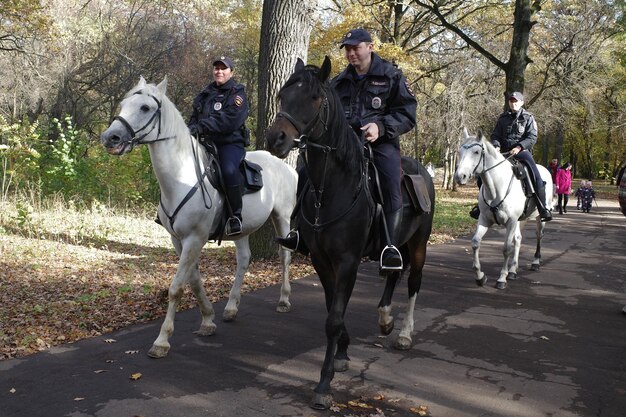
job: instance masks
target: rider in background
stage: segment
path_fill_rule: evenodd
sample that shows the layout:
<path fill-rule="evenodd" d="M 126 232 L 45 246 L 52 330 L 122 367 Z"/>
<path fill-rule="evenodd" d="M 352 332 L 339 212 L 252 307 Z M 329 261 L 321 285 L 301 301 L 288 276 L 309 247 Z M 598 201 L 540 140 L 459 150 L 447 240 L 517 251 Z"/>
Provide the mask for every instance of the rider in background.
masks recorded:
<path fill-rule="evenodd" d="M 233 78 L 233 63 L 231 59 L 226 57 L 221 57 L 213 62 L 213 82 L 206 86 L 195 98 L 193 102 L 193 112 L 189 121 L 188 126 L 191 134 L 199 137 L 202 143 L 211 142 L 216 146 L 230 215 L 226 225 L 226 234 L 230 236 L 240 234 L 242 229 L 242 191 L 243 179 L 240 170 L 241 163 L 245 156 L 245 148 L 249 143 L 249 135 L 244 123 L 248 116 L 248 103 L 243 85 L 237 83 Z"/>
<path fill-rule="evenodd" d="M 540 217 L 542 221 L 549 221 L 553 219 L 550 211 L 546 208 L 545 185 L 541 177 L 531 153 L 533 145 L 537 142 L 537 125 L 533 115 L 523 108 L 524 100 L 522 93 L 518 92 L 514 92 L 508 96 L 508 102 L 509 110 L 502 113 L 499 117 L 493 132 L 491 136 L 492 144 L 503 153 L 508 153 L 518 160 L 523 160 L 533 172 L 535 180 L 535 198 Z M 470 215 L 477 219 L 479 215 L 478 205 L 471 210 Z"/>

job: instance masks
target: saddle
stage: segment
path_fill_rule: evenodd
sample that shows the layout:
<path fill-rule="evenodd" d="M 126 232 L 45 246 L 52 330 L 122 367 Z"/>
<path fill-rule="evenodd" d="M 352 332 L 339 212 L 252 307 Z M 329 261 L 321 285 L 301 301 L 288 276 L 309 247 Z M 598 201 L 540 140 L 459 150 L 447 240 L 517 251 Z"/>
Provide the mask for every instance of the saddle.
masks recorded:
<path fill-rule="evenodd" d="M 428 213 L 432 210 L 429 191 L 424 176 L 418 173 L 418 166 L 411 160 L 406 158 L 402 158 L 402 184 L 403 216 Z M 379 246 L 381 245 L 380 238 L 380 229 L 382 226 L 382 216 L 384 216 L 382 208 L 383 198 L 382 189 L 377 170 L 373 163 L 368 161 L 368 178 L 367 191 L 371 196 L 376 204 L 374 215 L 374 220 L 369 239 L 370 240 L 369 249 L 365 251 L 372 260 L 377 260 L 380 254 Z"/>
<path fill-rule="evenodd" d="M 208 163 L 205 170 L 207 178 L 214 188 L 225 197 L 225 186 L 219 163 L 219 157 L 215 143 L 205 141 L 203 144 L 207 153 L 208 159 Z M 244 158 L 241 163 L 240 170 L 243 179 L 242 184 L 243 184 L 242 195 L 257 193 L 263 186 L 262 170 L 261 166 Z M 216 240 L 219 246 L 224 235 L 225 228 L 229 215 L 228 210 L 222 210 L 219 220 L 218 225 L 213 233 L 209 236 L 209 240 Z"/>

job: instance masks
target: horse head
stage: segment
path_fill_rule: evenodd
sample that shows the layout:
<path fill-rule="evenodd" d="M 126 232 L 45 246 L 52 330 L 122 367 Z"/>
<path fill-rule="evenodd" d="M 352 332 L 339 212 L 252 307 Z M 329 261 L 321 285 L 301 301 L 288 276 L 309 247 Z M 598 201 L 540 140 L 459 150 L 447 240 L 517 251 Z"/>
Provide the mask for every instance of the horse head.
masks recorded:
<path fill-rule="evenodd" d="M 167 84 L 167 76 L 158 85 L 148 84 L 144 78 L 140 77 L 138 84 L 129 91 L 120 105 L 120 113 L 114 117 L 110 125 L 101 135 L 101 142 L 110 154 L 121 155 L 130 152 L 136 145 L 166 139 L 161 137 L 162 123 L 162 108 L 164 100 L 170 103 L 165 96 Z"/>
<path fill-rule="evenodd" d="M 484 167 L 485 155 L 486 150 L 490 148 L 494 150 L 493 146 L 487 140 L 481 130 L 478 131 L 476 136 L 471 136 L 464 126 L 462 134 L 462 143 L 458 151 L 457 166 L 454 176 L 456 182 L 460 185 L 466 184 L 472 176 L 479 174 L 483 171 Z"/>
<path fill-rule="evenodd" d="M 306 65 L 299 57 L 292 74 L 280 90 L 278 95 L 280 109 L 274 121 L 268 130 L 266 138 L 268 149 L 271 153 L 281 158 L 286 157 L 292 148 L 300 145 L 303 141 L 316 139 L 323 135 L 327 129 L 329 113 L 328 101 L 331 94 L 328 85 L 328 80 L 331 70 L 331 62 L 327 56 L 320 68 L 313 65 Z"/>

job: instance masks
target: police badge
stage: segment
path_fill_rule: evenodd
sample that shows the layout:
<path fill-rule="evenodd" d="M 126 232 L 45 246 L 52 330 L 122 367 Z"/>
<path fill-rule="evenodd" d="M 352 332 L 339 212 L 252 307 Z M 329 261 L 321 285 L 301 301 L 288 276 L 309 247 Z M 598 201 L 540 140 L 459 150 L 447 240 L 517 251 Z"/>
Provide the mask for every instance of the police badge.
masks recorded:
<path fill-rule="evenodd" d="M 382 102 L 380 97 L 374 97 L 371 104 L 374 109 L 379 109 L 381 106 Z"/>
<path fill-rule="evenodd" d="M 220 102 L 216 102 L 213 107 L 214 107 L 214 110 L 217 111 L 221 110 L 222 106 L 222 103 Z"/>

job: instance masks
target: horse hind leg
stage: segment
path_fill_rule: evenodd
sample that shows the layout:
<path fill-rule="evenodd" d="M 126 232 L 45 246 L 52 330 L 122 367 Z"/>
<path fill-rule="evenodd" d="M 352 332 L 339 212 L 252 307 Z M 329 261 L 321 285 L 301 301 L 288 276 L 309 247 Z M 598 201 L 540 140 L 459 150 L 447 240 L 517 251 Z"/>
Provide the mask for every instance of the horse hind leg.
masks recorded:
<path fill-rule="evenodd" d="M 541 243 L 544 233 L 545 226 L 545 222 L 542 222 L 539 216 L 536 219 L 536 250 L 533 261 L 530 268 L 533 271 L 537 271 L 540 269 L 541 261 Z"/>
<path fill-rule="evenodd" d="M 290 297 L 291 293 L 291 287 L 289 279 L 289 268 L 291 261 L 291 252 L 280 245 L 278 245 L 278 253 L 281 266 L 281 283 L 280 296 L 276 310 L 278 313 L 288 313 L 291 309 Z M 286 236 L 289 231 L 289 222 L 290 214 L 282 216 L 278 215 L 272 218 L 272 219 L 277 236 Z"/>
<path fill-rule="evenodd" d="M 418 241 L 417 248 L 413 251 L 414 255 L 411 260 L 411 267 L 407 281 L 408 291 L 408 299 L 404 318 L 400 332 L 393 347 L 399 350 L 407 350 L 411 348 L 412 342 L 412 335 L 414 328 L 414 312 L 417 296 L 421 288 L 423 267 L 425 263 L 427 244 L 427 239 L 422 239 Z"/>
<path fill-rule="evenodd" d="M 244 236 L 235 241 L 236 249 L 236 267 L 235 278 L 229 294 L 229 298 L 224 310 L 222 317 L 223 322 L 228 322 L 233 321 L 236 317 L 241 298 L 241 288 L 245 273 L 249 266 L 251 254 L 249 243 L 249 236 Z"/>

